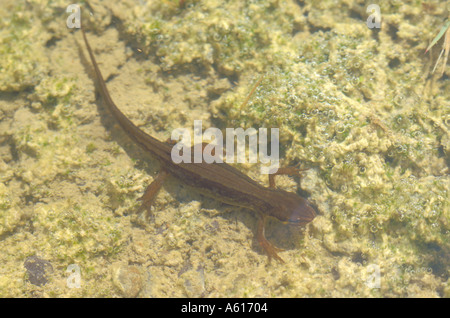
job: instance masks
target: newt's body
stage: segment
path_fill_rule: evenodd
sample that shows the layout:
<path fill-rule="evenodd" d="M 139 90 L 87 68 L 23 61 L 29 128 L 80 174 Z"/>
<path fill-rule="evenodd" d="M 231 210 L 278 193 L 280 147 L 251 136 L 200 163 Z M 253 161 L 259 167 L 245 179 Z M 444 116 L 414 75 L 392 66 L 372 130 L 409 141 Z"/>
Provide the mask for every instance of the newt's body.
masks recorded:
<path fill-rule="evenodd" d="M 161 164 L 161 171 L 155 179 L 148 187 L 142 198 L 143 206 L 149 210 L 154 198 L 168 175 L 173 175 L 185 183 L 198 189 L 201 193 L 215 198 L 222 202 L 232 205 L 248 208 L 256 212 L 259 218 L 257 233 L 257 239 L 270 258 L 273 257 L 282 262 L 281 258 L 277 254 L 278 249 L 264 238 L 264 228 L 267 215 L 273 217 L 283 222 L 288 222 L 292 224 L 302 225 L 312 221 L 315 216 L 315 211 L 310 206 L 307 200 L 293 193 L 274 188 L 274 175 L 269 175 L 270 187 L 268 188 L 262 186 L 241 172 L 226 163 L 183 163 L 176 164 L 172 161 L 171 154 L 173 145 L 160 141 L 145 133 L 135 125 L 120 111 L 111 98 L 85 34 L 82 29 L 83 36 L 92 62 L 99 87 L 100 93 L 108 109 L 131 139 L 144 149 L 152 154 Z M 293 174 L 299 171 L 294 168 L 282 168 L 275 174 Z"/>

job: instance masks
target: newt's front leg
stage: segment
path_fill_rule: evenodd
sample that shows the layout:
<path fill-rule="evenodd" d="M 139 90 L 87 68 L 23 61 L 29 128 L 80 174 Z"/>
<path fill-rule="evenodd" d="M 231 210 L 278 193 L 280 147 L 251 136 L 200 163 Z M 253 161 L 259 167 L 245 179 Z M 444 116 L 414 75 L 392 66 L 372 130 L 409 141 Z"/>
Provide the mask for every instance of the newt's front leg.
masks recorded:
<path fill-rule="evenodd" d="M 277 187 L 275 185 L 275 176 L 278 175 L 288 175 L 292 176 L 296 175 L 301 176 L 301 172 L 304 171 L 309 170 L 307 169 L 300 169 L 295 166 L 289 166 L 287 167 L 279 168 L 276 173 L 270 174 L 269 175 L 269 187 L 273 188 Z"/>
<path fill-rule="evenodd" d="M 264 234 L 266 219 L 267 218 L 265 215 L 261 214 L 259 217 L 258 223 L 257 234 L 257 239 L 259 243 L 265 251 L 267 254 L 269 258 L 269 263 L 272 257 L 273 258 L 274 258 L 281 263 L 285 263 L 283 259 L 276 253 L 284 250 L 276 247 L 265 238 L 265 234 Z"/>
<path fill-rule="evenodd" d="M 284 263 L 283 259 L 276 253 L 284 250 L 276 247 L 266 239 L 264 233 L 266 221 L 267 216 L 261 213 L 259 216 L 257 233 L 257 237 L 258 241 L 263 248 L 267 254 L 269 258 L 269 263 L 272 257 L 280 262 Z M 300 177 L 300 172 L 304 171 L 309 169 L 298 169 L 300 168 L 290 166 L 290 167 L 279 168 L 277 172 L 269 175 L 269 188 L 276 188 L 275 181 L 275 175 L 299 175 Z"/>

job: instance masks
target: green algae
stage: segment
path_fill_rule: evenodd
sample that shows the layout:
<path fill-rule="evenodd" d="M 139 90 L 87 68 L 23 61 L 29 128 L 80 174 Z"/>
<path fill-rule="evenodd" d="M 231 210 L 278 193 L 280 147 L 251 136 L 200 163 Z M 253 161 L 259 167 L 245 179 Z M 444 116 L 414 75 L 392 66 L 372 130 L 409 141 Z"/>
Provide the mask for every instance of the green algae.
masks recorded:
<path fill-rule="evenodd" d="M 289 41 L 287 34 L 295 23 L 294 12 L 288 10 L 297 8 L 292 4 L 281 7 L 270 1 L 265 3 L 249 1 L 239 3 L 235 2 L 210 1 L 189 4 L 186 10 L 177 7 L 172 3 L 161 2 L 152 4 L 134 12 L 135 18 L 125 22 L 124 26 L 130 33 L 134 33 L 146 51 L 155 53 L 160 59 L 162 69 L 169 69 L 175 66 L 196 61 L 210 68 L 213 63 L 220 72 L 230 76 L 250 67 L 257 67 L 259 63 L 255 61 L 270 52 L 273 45 L 280 45 Z M 270 14 L 276 17 L 270 20 L 263 20 L 259 17 Z M 272 32 L 265 32 L 268 28 Z"/>
<path fill-rule="evenodd" d="M 2 91 L 17 91 L 37 84 L 39 74 L 42 70 L 41 62 L 44 60 L 42 56 L 33 54 L 33 43 L 30 38 L 36 37 L 39 31 L 32 23 L 32 19 L 23 6 L 18 4 L 10 14 L 6 15 L 1 21 L 2 34 L 0 43 L 2 59 L 0 66 L 1 73 L 0 84 Z"/>
<path fill-rule="evenodd" d="M 364 5 L 344 1 L 338 8 L 333 1 L 305 1 L 301 7 L 293 1 L 189 1 L 181 8 L 178 1 L 162 1 L 139 6 L 127 1 L 107 9 L 95 0 L 90 4 L 95 12 L 92 30 L 102 35 L 114 16 L 121 21 L 113 26 L 149 60 L 156 54 L 155 64 L 143 60 L 136 66 L 132 58 L 120 68 L 128 77 L 111 80 L 113 98 L 133 121 L 142 124 L 152 135 L 179 125 L 190 126 L 194 119 L 205 118 L 224 127 L 279 127 L 284 163 L 308 166 L 300 185 L 321 214 L 302 232 L 271 222 L 266 235 L 287 251 L 280 253 L 287 264 L 268 264 L 265 256 L 252 239 L 256 220 L 249 212 L 216 204 L 171 180 L 158 197 L 149 221 L 134 213 L 139 205 L 138 198 L 152 178 L 153 162 L 128 150 L 121 134 L 107 133 L 98 119 L 92 80 L 80 63 L 68 69 L 64 61 L 80 59 L 72 35 L 54 24 L 65 3 L 32 1 L 29 8 L 19 2 L 2 20 L 3 37 L 0 87 L 2 112 L 11 116 L 0 117 L 7 127 L 1 153 L 0 218 L 1 259 L 0 290 L 1 296 L 101 297 L 110 296 L 172 297 L 176 296 L 295 297 L 391 297 L 414 296 L 449 297 L 449 229 L 448 183 L 449 141 L 449 80 L 424 77 L 432 62 L 422 55 L 438 28 L 443 12 L 438 8 L 424 16 L 416 2 L 380 2 L 384 26 L 379 30 L 368 30 Z M 26 279 L 23 260 L 38 254 L 58 269 L 45 287 L 32 286 Z M 65 268 L 72 263 L 82 267 L 82 288 L 67 288 Z M 103 59 L 112 54 L 101 44 L 125 46 L 112 31 L 92 44 Z M 381 269 L 381 288 L 370 288 L 367 284 L 372 264 Z M 128 91 L 139 76 L 147 101 Z M 298 184 L 288 178 L 279 178 L 280 186 L 294 192 Z M 265 182 L 254 165 L 244 166 L 253 178 Z M 244 108 L 243 102 L 256 81 L 263 79 Z M 107 63 L 101 63 L 102 72 L 116 74 Z M 62 52 L 60 57 L 46 58 L 49 51 Z M 126 53 L 119 54 L 114 68 L 124 61 Z M 16 104 L 11 101 L 11 92 L 20 94 Z M 192 76 L 183 70 L 201 69 Z M 162 93 L 151 95 L 149 86 Z M 57 40 L 55 46 L 47 44 L 52 37 Z M 129 278 L 124 284 L 119 277 Z"/>

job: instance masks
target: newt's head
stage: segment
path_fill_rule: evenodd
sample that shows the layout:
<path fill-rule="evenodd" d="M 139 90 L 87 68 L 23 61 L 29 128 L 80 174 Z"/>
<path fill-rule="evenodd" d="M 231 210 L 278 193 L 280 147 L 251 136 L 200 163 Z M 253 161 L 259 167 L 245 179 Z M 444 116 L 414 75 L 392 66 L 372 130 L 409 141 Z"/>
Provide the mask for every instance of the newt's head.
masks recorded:
<path fill-rule="evenodd" d="M 273 207 L 269 214 L 274 217 L 283 222 L 294 225 L 304 225 L 310 222 L 315 218 L 316 214 L 315 210 L 310 206 L 307 200 L 294 193 L 281 190 L 277 188 L 276 195 L 271 198 Z"/>

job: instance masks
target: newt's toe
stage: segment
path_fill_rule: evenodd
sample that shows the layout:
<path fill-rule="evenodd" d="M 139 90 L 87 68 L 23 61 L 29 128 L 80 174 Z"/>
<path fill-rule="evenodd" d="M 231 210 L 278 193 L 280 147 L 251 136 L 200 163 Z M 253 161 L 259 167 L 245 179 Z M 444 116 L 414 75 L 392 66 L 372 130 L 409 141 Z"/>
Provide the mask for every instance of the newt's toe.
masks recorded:
<path fill-rule="evenodd" d="M 284 251 L 283 249 L 276 247 L 267 240 L 265 239 L 259 241 L 260 245 L 261 245 L 268 256 L 269 260 L 269 263 L 272 258 L 273 258 L 280 262 L 281 263 L 285 263 L 284 260 L 276 253 L 279 252 Z"/>

